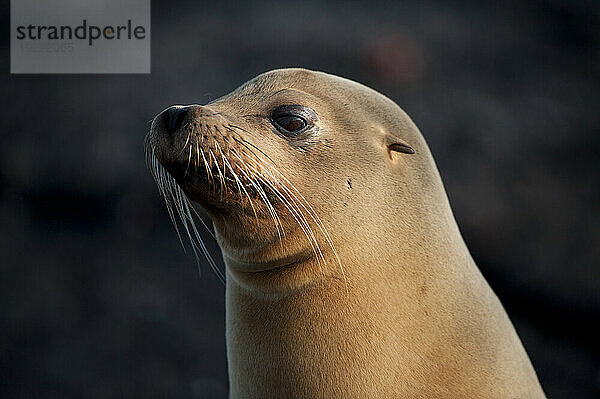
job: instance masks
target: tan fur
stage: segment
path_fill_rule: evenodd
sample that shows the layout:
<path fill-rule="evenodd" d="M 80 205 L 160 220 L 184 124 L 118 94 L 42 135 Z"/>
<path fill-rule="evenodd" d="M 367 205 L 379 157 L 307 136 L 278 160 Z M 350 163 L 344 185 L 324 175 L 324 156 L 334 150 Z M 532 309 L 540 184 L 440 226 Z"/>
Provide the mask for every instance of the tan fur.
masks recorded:
<path fill-rule="evenodd" d="M 457 227 L 433 158 L 417 127 L 394 102 L 363 85 L 331 75 L 300 69 L 281 69 L 261 74 L 232 93 L 196 110 L 193 118 L 208 125 L 231 123 L 244 129 L 244 138 L 259 147 L 313 206 L 334 243 L 342 267 L 314 221 L 309 221 L 328 264 L 318 261 L 297 223 L 284 209 L 278 208 L 286 236 L 279 240 L 273 222 L 260 211 L 258 218 L 232 208 L 249 208 L 244 201 L 224 209 L 212 207 L 205 198 L 207 187 L 178 178 L 187 195 L 204 205 L 210 213 L 227 268 L 226 315 L 231 398 L 544 398 L 532 365 L 506 313 L 474 263 Z M 307 150 L 293 148 L 285 139 L 273 134 L 265 115 L 277 104 L 301 104 L 311 107 L 318 116 L 318 134 Z M 186 137 L 174 136 L 173 143 L 161 136 L 160 128 L 155 126 L 150 139 L 162 164 L 177 157 Z M 414 155 L 389 149 L 394 142 L 414 148 Z M 212 138 L 226 146 L 222 137 Z"/>

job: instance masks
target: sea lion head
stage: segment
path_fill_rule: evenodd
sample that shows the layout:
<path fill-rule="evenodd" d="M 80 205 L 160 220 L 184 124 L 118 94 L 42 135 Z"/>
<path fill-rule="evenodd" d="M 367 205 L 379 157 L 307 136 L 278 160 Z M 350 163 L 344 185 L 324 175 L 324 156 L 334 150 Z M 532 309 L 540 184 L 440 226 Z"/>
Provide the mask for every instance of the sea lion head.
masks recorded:
<path fill-rule="evenodd" d="M 314 265 L 294 271 L 293 280 L 307 282 L 328 275 L 341 279 L 345 258 L 375 257 L 373 240 L 396 240 L 402 246 L 402 238 L 422 209 L 413 197 L 425 195 L 432 180 L 428 169 L 435 169 L 425 142 L 409 117 L 392 101 L 381 94 L 358 83 L 328 74 L 301 69 L 281 69 L 264 73 L 247 82 L 229 94 L 204 105 L 171 106 L 157 115 L 147 137 L 147 146 L 152 169 L 163 193 L 172 197 L 174 205 L 188 221 L 192 218 L 188 198 L 204 207 L 212 219 L 217 239 L 229 270 L 240 279 L 261 275 L 275 276 L 274 270 L 288 271 L 296 264 Z"/>

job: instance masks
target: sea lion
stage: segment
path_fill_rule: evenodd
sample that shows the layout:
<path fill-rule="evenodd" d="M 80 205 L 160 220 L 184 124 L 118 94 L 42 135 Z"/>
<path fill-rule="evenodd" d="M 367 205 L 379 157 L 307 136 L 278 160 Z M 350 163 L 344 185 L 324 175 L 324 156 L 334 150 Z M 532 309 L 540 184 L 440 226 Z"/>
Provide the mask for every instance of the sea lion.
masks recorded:
<path fill-rule="evenodd" d="M 200 203 L 210 215 L 226 267 L 226 334 L 231 398 L 544 398 L 544 394 L 526 353 L 504 309 L 478 269 L 461 237 L 435 164 L 424 138 L 406 113 L 387 97 L 358 83 L 324 73 L 300 69 L 280 69 L 261 74 L 229 94 L 206 105 L 172 106 L 155 117 L 147 140 L 148 156 L 161 192 L 171 199 L 170 213 L 180 212 L 186 232 L 196 237 L 190 200 Z M 205 250 L 199 240 L 193 248 Z"/>

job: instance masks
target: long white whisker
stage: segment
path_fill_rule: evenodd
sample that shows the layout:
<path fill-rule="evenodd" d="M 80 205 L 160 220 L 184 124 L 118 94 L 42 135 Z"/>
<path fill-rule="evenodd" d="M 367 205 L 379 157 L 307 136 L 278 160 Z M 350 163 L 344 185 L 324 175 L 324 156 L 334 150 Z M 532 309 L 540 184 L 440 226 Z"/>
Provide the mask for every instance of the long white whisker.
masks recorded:
<path fill-rule="evenodd" d="M 170 218 L 177 233 L 180 242 L 185 252 L 185 248 L 175 215 L 176 211 L 187 234 L 193 251 L 198 263 L 200 251 L 207 260 L 209 264 L 221 281 L 225 280 L 223 272 L 219 269 L 214 260 L 211 256 L 196 227 L 194 218 L 191 211 L 196 215 L 208 232 L 214 237 L 213 233 L 190 203 L 190 201 L 176 182 L 160 164 L 155 154 L 154 148 L 148 144 L 146 152 L 147 156 L 147 161 L 160 193 L 164 200 Z M 190 156 L 188 159 L 188 168 L 191 157 L 192 146 L 190 144 Z"/>

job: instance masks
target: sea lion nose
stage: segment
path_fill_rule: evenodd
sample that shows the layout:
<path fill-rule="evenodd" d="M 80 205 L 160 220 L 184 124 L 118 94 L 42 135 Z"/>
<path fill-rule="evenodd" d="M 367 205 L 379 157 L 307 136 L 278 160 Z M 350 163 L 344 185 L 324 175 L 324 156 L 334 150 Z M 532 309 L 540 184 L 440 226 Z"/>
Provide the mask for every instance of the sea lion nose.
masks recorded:
<path fill-rule="evenodd" d="M 188 106 L 173 106 L 162 112 L 165 114 L 163 118 L 164 124 L 164 128 L 167 133 L 171 134 L 177 131 L 182 125 L 189 111 L 190 107 Z"/>

